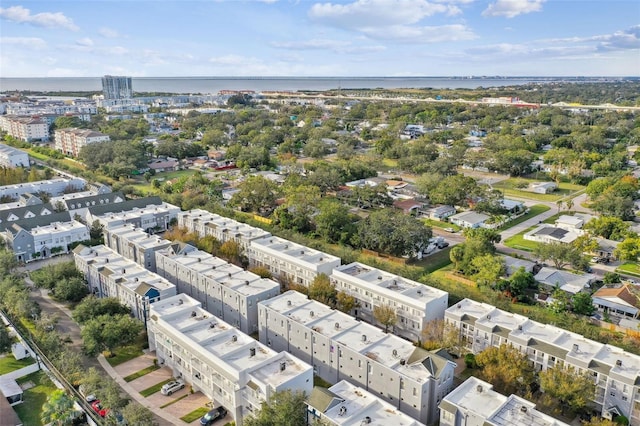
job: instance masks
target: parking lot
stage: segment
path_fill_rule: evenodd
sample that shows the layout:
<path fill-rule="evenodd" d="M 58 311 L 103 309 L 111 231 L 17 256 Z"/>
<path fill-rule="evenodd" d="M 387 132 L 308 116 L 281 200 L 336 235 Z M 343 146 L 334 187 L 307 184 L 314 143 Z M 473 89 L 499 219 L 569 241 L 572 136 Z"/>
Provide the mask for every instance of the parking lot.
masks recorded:
<path fill-rule="evenodd" d="M 164 383 L 173 378 L 171 369 L 167 367 L 162 367 L 132 380 L 127 383 L 128 392 L 137 399 L 142 398 L 145 406 L 155 413 L 176 425 L 199 425 L 198 417 L 189 423 L 180 419 L 198 409 L 211 408 L 211 401 L 201 392 L 191 392 L 191 388 L 188 384 L 182 389 L 176 391 L 169 396 L 161 394 L 159 385 Z M 145 354 L 119 365 L 113 369 L 121 379 L 139 372 L 154 365 L 155 354 Z M 225 418 L 215 421 L 213 425 L 223 425 L 233 419 L 228 413 Z M 155 392 L 149 391 L 153 388 L 158 388 Z M 142 392 L 149 395 L 144 396 Z"/>

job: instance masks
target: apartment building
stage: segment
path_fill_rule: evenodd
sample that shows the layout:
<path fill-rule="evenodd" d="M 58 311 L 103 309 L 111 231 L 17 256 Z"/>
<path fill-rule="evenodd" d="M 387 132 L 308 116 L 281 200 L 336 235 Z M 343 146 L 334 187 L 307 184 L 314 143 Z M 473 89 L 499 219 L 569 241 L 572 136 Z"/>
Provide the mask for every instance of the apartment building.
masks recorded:
<path fill-rule="evenodd" d="M 247 253 L 251 241 L 261 238 L 270 236 L 270 233 L 259 228 L 254 227 L 241 222 L 200 209 L 194 209 L 189 211 L 181 212 L 178 215 L 178 226 L 189 229 L 187 230 L 197 233 L 200 237 L 209 236 L 214 236 L 219 242 L 234 241 L 242 248 L 244 253 Z"/>
<path fill-rule="evenodd" d="M 439 417 L 437 405 L 453 387 L 454 363 L 434 353 L 424 350 L 397 336 L 385 333 L 378 328 L 357 320 L 349 315 L 332 309 L 295 291 L 289 291 L 277 297 L 259 303 L 258 314 L 260 341 L 278 351 L 284 350 L 312 365 L 316 374 L 331 384 L 345 380 L 370 392 L 389 403 L 402 412 L 427 425 L 436 422 Z"/>
<path fill-rule="evenodd" d="M 38 141 L 47 141 L 49 138 L 49 126 L 47 121 L 37 116 L 35 117 L 30 117 L 10 115 L 0 115 L 0 129 L 8 133 L 8 135 L 20 140 L 27 142 Z"/>
<path fill-rule="evenodd" d="M 121 203 L 127 200 L 123 193 L 119 191 L 115 192 L 96 193 L 95 190 L 74 193 L 66 194 L 59 196 L 50 198 L 50 203 L 57 208 L 61 207 L 67 210 L 73 216 L 78 215 L 83 218 L 85 218 L 89 208 L 98 205 L 105 205 Z"/>
<path fill-rule="evenodd" d="M 77 157 L 84 146 L 93 143 L 105 142 L 110 140 L 109 136 L 100 132 L 88 129 L 72 128 L 58 129 L 54 133 L 54 148 L 66 155 Z"/>
<path fill-rule="evenodd" d="M 73 178 L 69 179 L 65 178 L 59 178 L 55 179 L 9 185 L 0 186 L 0 197 L 9 197 L 17 200 L 22 195 L 27 193 L 36 194 L 41 191 L 52 196 L 60 195 L 66 192 L 74 192 L 83 190 L 86 185 L 86 181 L 81 178 Z"/>
<path fill-rule="evenodd" d="M 40 258 L 47 258 L 53 255 L 69 252 L 69 245 L 76 242 L 89 240 L 89 229 L 83 224 L 70 218 L 68 212 L 54 214 L 39 216 L 27 219 L 14 221 L 9 224 L 5 225 L 4 232 L 1 233 L 8 247 L 12 249 L 19 262 L 27 262 Z"/>
<path fill-rule="evenodd" d="M 597 386 L 594 401 L 604 418 L 611 418 L 622 414 L 630 420 L 630 424 L 640 424 L 640 356 L 628 353 L 617 347 L 596 342 L 585 337 L 554 326 L 539 323 L 522 316 L 500 310 L 491 305 L 474 301 L 469 299 L 465 299 L 445 311 L 445 321 L 460 330 L 461 337 L 471 352 L 478 353 L 491 346 L 509 344 L 526 354 L 536 370 L 541 371 L 558 366 L 572 367 L 581 373 L 586 373 L 592 376 Z"/>
<path fill-rule="evenodd" d="M 128 200 L 121 203 L 105 205 L 97 205 L 89 207 L 85 218 L 87 223 L 93 223 L 96 219 L 103 225 L 104 229 L 121 226 L 125 224 L 131 224 L 150 233 L 167 230 L 171 221 L 177 218 L 177 214 L 181 211 L 180 207 L 165 203 L 158 197 L 147 197 L 139 199 Z"/>
<path fill-rule="evenodd" d="M 203 309 L 198 301 L 184 294 L 169 298 L 151 304 L 150 319 L 147 324 L 150 350 L 155 350 L 159 363 L 171 367 L 175 376 L 183 378 L 196 391 L 200 391 L 213 401 L 216 406 L 221 405 L 227 408 L 238 426 L 242 426 L 244 418 L 259 410 L 263 401 L 268 401 L 274 393 L 283 390 L 302 391 L 310 395 L 313 387 L 313 372 L 312 367 L 286 352 L 278 353 L 245 334 Z"/>
<path fill-rule="evenodd" d="M 446 396 L 440 404 L 440 426 L 447 426 L 569 426 L 568 424 L 545 414 L 535 409 L 535 404 L 515 395 L 505 396 L 493 390 L 493 385 L 471 376 L 462 384 Z"/>
<path fill-rule="evenodd" d="M 393 406 L 369 392 L 346 381 L 343 380 L 329 388 L 315 387 L 307 400 L 307 424 L 320 424 L 330 426 L 350 425 L 395 426 L 424 426 L 424 425 L 398 410 Z"/>
<path fill-rule="evenodd" d="M 128 99 L 133 97 L 132 78 L 124 76 L 117 76 L 105 75 L 102 79 L 102 86 L 104 99 Z"/>
<path fill-rule="evenodd" d="M 340 266 L 341 258 L 274 236 L 268 236 L 251 241 L 247 255 L 251 266 L 259 266 L 267 268 L 276 278 L 307 287 L 312 283 L 317 276 L 323 273 L 330 276 L 334 268 Z"/>
<path fill-rule="evenodd" d="M 27 153 L 23 151 L 18 149 L 4 144 L 0 144 L 0 166 L 10 168 L 22 167 L 26 168 L 30 168 L 30 162 L 29 157 Z"/>
<path fill-rule="evenodd" d="M 448 293 L 425 285 L 354 261 L 352 264 L 337 266 L 330 275 L 330 279 L 338 291 L 342 291 L 354 297 L 358 303 L 352 312 L 354 316 L 373 324 L 378 323 L 372 313 L 375 306 L 391 306 L 395 311 L 398 319 L 393 329 L 394 333 L 414 341 L 420 340 L 422 331 L 426 323 L 438 319 L 442 319 L 448 306 Z"/>
<path fill-rule="evenodd" d="M 128 259 L 132 260 L 144 268 L 152 272 L 156 273 L 156 260 L 155 253 L 159 250 L 165 249 L 171 245 L 171 241 L 163 239 L 158 236 L 149 234 L 140 228 L 136 228 L 134 224 L 125 224 L 120 226 L 107 228 L 103 229 L 104 244 L 109 248 Z"/>
<path fill-rule="evenodd" d="M 99 297 L 111 297 L 116 298 L 123 304 L 131 308 L 133 315 L 142 321 L 147 321 L 149 317 L 149 304 L 176 295 L 175 285 L 156 274 L 145 269 L 131 260 L 102 245 L 91 247 L 80 245 L 73 250 L 76 268 L 81 271 L 87 281 L 91 293 Z"/>
<path fill-rule="evenodd" d="M 228 323 L 238 328 L 244 333 L 251 334 L 258 331 L 258 302 L 277 296 L 280 292 L 280 284 L 270 279 L 261 278 L 257 275 L 189 245 L 182 247 L 175 244 L 155 253 L 158 273 L 176 285 L 179 293 L 184 293 L 201 303 L 202 308 Z"/>

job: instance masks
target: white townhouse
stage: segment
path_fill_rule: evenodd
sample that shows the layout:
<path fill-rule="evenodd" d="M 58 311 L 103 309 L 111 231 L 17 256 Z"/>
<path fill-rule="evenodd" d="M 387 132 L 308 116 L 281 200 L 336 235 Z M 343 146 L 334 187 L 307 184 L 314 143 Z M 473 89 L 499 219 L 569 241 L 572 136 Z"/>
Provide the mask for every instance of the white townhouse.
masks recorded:
<path fill-rule="evenodd" d="M 274 393 L 283 390 L 300 391 L 310 394 L 313 388 L 313 372 L 312 367 L 286 352 L 276 352 L 203 309 L 195 299 L 183 294 L 151 304 L 150 319 L 147 324 L 150 350 L 155 350 L 159 363 L 171 368 L 175 376 L 180 377 L 193 387 L 193 391 L 200 391 L 213 401 L 216 406 L 221 405 L 227 408 L 238 426 L 242 426 L 244 418 L 261 409 L 261 403 L 270 399 Z"/>
<path fill-rule="evenodd" d="M 258 331 L 258 302 L 277 296 L 280 292 L 280 284 L 270 279 L 261 278 L 257 275 L 189 245 L 182 247 L 175 245 L 155 252 L 157 269 L 157 273 L 176 285 L 179 293 L 187 294 L 201 303 L 202 308 L 230 324 L 240 329 L 243 333 L 251 334 Z"/>
<path fill-rule="evenodd" d="M 189 231 L 197 233 L 200 237 L 209 236 L 214 236 L 219 242 L 236 241 L 246 255 L 251 241 L 272 235 L 263 229 L 254 227 L 241 222 L 200 209 L 194 209 L 189 211 L 179 212 L 177 218 L 178 222 L 178 226 L 188 229 Z"/>
<path fill-rule="evenodd" d="M 168 229 L 171 221 L 177 218 L 177 214 L 181 211 L 180 207 L 167 203 L 161 201 L 159 197 L 145 197 L 145 198 L 129 200 L 117 204 L 97 205 L 88 208 L 86 219 L 86 223 L 93 223 L 96 219 L 103 225 L 104 229 L 121 226 L 124 224 L 134 224 L 137 228 L 141 228 L 147 232 L 164 231 Z"/>
<path fill-rule="evenodd" d="M 251 241 L 247 255 L 251 266 L 261 266 L 267 268 L 276 278 L 307 287 L 311 284 L 318 275 L 322 274 L 331 275 L 333 269 L 341 264 L 341 258 L 274 236 L 269 236 Z"/>
<path fill-rule="evenodd" d="M 474 301 L 469 299 L 465 299 L 445 311 L 445 321 L 460 330 L 461 337 L 469 350 L 476 354 L 489 347 L 509 344 L 526 354 L 536 370 L 541 371 L 558 366 L 573 367 L 579 372 L 590 374 L 597 386 L 593 401 L 603 417 L 611 419 L 618 415 L 624 415 L 630 420 L 630 424 L 640 424 L 640 356 L 629 353 L 615 346 L 600 343 L 557 327 L 532 321 L 526 317 L 502 311 L 491 305 Z"/>
<path fill-rule="evenodd" d="M 60 195 L 66 192 L 74 192 L 83 190 L 85 187 L 87 182 L 81 178 L 73 178 L 71 179 L 61 178 L 34 182 L 24 183 L 2 186 L 0 188 L 0 197 L 9 197 L 17 199 L 22 195 L 27 193 L 34 194 L 41 192 L 47 193 L 51 196 L 55 196 Z"/>
<path fill-rule="evenodd" d="M 136 228 L 134 224 L 125 224 L 117 227 L 106 228 L 103 230 L 104 242 L 105 245 L 119 254 L 135 262 L 144 268 L 152 272 L 156 272 L 156 261 L 155 252 L 167 248 L 172 244 L 171 241 L 163 239 L 159 236 L 149 234 L 140 228 Z"/>
<path fill-rule="evenodd" d="M 28 142 L 37 141 L 37 140 L 46 141 L 49 139 L 49 125 L 47 121 L 39 117 L 35 117 L 8 115 L 0 115 L 0 129 L 4 131 L 9 135 L 17 139 Z"/>
<path fill-rule="evenodd" d="M 100 132 L 88 129 L 72 128 L 66 128 L 64 129 L 59 129 L 54 132 L 54 148 L 66 155 L 77 157 L 79 154 L 81 149 L 91 143 L 97 143 L 110 141 L 110 136 Z"/>
<path fill-rule="evenodd" d="M 493 390 L 493 385 L 474 377 L 471 377 L 446 396 L 440 404 L 440 426 L 568 426 L 570 425 L 543 413 L 535 409 L 535 404 L 515 395 L 505 396 Z"/>
<path fill-rule="evenodd" d="M 21 150 L 4 144 L 0 144 L 0 166 L 4 167 L 13 168 L 19 167 L 28 168 L 30 167 L 30 162 L 29 157 L 27 153 Z"/>
<path fill-rule="evenodd" d="M 77 213 L 82 219 L 86 217 L 89 208 L 98 205 L 107 205 L 125 202 L 126 198 L 123 193 L 119 191 L 115 192 L 99 193 L 93 190 L 74 193 L 65 194 L 55 197 L 51 197 L 49 202 L 52 206 L 59 207 L 64 207 L 74 218 Z"/>
<path fill-rule="evenodd" d="M 112 250 L 102 245 L 91 247 L 80 245 L 74 249 L 74 259 L 77 269 L 81 271 L 87 281 L 91 293 L 99 297 L 112 297 L 117 299 L 123 304 L 131 308 L 134 317 L 146 322 L 149 314 L 149 304 L 176 295 L 176 286 L 160 276 L 141 267 L 129 259 L 123 257 Z"/>
<path fill-rule="evenodd" d="M 402 277 L 360 263 L 356 262 L 334 268 L 330 276 L 331 283 L 335 285 L 336 290 L 345 292 L 356 299 L 357 305 L 352 312 L 354 316 L 373 324 L 377 323 L 373 313 L 374 307 L 389 306 L 395 310 L 398 319 L 392 331 L 396 334 L 414 341 L 420 340 L 422 331 L 426 323 L 438 319 L 444 319 L 444 313 L 448 306 L 448 293 Z"/>
<path fill-rule="evenodd" d="M 436 354 L 417 347 L 410 342 L 397 336 L 385 333 L 378 328 L 308 298 L 299 292 L 289 291 L 281 295 L 259 303 L 259 341 L 276 350 L 284 350 L 313 366 L 315 374 L 332 384 L 345 380 L 370 392 L 389 403 L 402 412 L 427 425 L 436 422 L 439 417 L 437 405 L 453 387 L 454 363 Z"/>
<path fill-rule="evenodd" d="M 315 387 L 307 401 L 307 424 L 314 424 L 318 422 L 323 425 L 331 426 L 352 425 L 389 426 L 424 426 L 424 424 L 399 411 L 392 405 L 373 394 L 344 380 L 342 380 L 329 388 Z"/>

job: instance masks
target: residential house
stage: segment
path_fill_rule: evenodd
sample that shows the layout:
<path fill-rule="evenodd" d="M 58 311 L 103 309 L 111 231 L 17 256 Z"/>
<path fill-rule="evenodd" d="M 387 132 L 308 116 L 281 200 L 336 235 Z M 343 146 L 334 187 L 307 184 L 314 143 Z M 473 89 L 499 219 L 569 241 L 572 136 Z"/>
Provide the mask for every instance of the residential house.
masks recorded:
<path fill-rule="evenodd" d="M 529 272 L 532 273 L 534 269 L 535 262 L 530 261 L 525 259 L 521 259 L 505 255 L 501 256 L 505 263 L 506 271 L 506 275 L 510 276 L 522 267 L 524 268 L 525 272 Z"/>
<path fill-rule="evenodd" d="M 459 330 L 461 338 L 467 349 L 476 354 L 491 346 L 497 347 L 503 344 L 508 344 L 525 354 L 533 364 L 535 370 L 540 371 L 559 365 L 575 368 L 579 372 L 590 374 L 596 384 L 596 392 L 592 401 L 603 417 L 610 419 L 620 415 L 626 416 L 629 420 L 629 424 L 640 424 L 640 356 L 628 353 L 617 347 L 596 342 L 579 335 L 554 326 L 535 322 L 526 317 L 500 310 L 491 305 L 474 301 L 465 298 L 445 311 L 445 322 Z"/>
<path fill-rule="evenodd" d="M 235 326 L 245 333 L 250 334 L 258 331 L 258 302 L 277 296 L 280 292 L 280 284 L 268 278 L 262 278 L 257 275 L 188 245 L 181 247 L 174 244 L 155 253 L 158 274 L 176 285 L 179 293 L 187 294 L 201 303 L 202 308 L 230 324 Z"/>
<path fill-rule="evenodd" d="M 0 210 L 0 230 L 4 229 L 12 222 L 20 220 L 26 220 L 37 217 L 50 215 L 56 213 L 54 207 L 49 203 L 41 204 L 32 204 L 24 206 L 19 206 L 12 209 Z M 33 198 L 29 199 L 33 201 Z"/>
<path fill-rule="evenodd" d="M 331 308 L 294 291 L 289 291 L 279 296 L 259 303 L 260 341 L 276 350 L 286 351 L 313 365 L 314 373 L 331 384 L 345 380 L 370 392 L 394 406 L 398 410 L 423 423 L 432 424 L 439 418 L 437 405 L 453 387 L 454 363 L 436 354 L 424 350 L 397 336 L 385 333 L 376 327 L 357 320 L 351 316 Z"/>
<path fill-rule="evenodd" d="M 535 182 L 529 184 L 528 190 L 535 193 L 542 194 L 549 194 L 555 191 L 558 187 L 557 183 L 551 182 Z"/>
<path fill-rule="evenodd" d="M 472 211 L 460 212 L 462 213 L 455 214 L 449 217 L 450 222 L 455 224 L 464 228 L 469 228 L 474 229 L 478 228 L 483 227 L 490 216 L 485 214 Z"/>
<path fill-rule="evenodd" d="M 622 317 L 638 318 L 640 303 L 635 291 L 629 283 L 617 288 L 601 288 L 592 295 L 593 304 L 598 311 L 612 315 Z"/>
<path fill-rule="evenodd" d="M 313 425 L 318 424 L 330 426 L 353 425 L 390 426 L 424 426 L 424 425 L 398 410 L 394 406 L 373 394 L 344 380 L 343 380 L 327 389 L 316 385 L 307 400 L 307 424 Z"/>
<path fill-rule="evenodd" d="M 14 168 L 18 167 L 29 168 L 30 166 L 30 160 L 28 154 L 24 151 L 4 144 L 0 144 L 0 166 L 10 168 Z"/>
<path fill-rule="evenodd" d="M 569 424 L 556 419 L 535 409 L 535 404 L 516 395 L 505 396 L 493 390 L 493 385 L 472 376 L 444 398 L 440 405 L 440 426 L 569 426 Z"/>
<path fill-rule="evenodd" d="M 591 215 L 582 213 L 575 213 L 572 215 L 561 215 L 555 222 L 556 227 L 568 230 L 582 235 L 583 231 L 582 230 L 583 226 L 590 221 L 596 217 Z"/>
<path fill-rule="evenodd" d="M 501 207 L 505 209 L 509 215 L 516 215 L 521 213 L 525 211 L 526 207 L 525 207 L 523 202 L 514 200 L 506 199 L 503 198 L 500 202 Z"/>
<path fill-rule="evenodd" d="M 573 295 L 582 292 L 586 291 L 597 278 L 595 275 L 586 273 L 584 274 L 576 274 L 571 272 L 548 267 L 542 267 L 534 277 L 536 281 L 545 286 L 551 290 L 557 287 L 564 291 Z"/>
<path fill-rule="evenodd" d="M 434 206 L 425 210 L 425 212 L 431 220 L 432 219 L 442 221 L 451 216 L 456 214 L 456 210 L 453 206 L 445 205 L 441 205 L 437 206 Z"/>
<path fill-rule="evenodd" d="M 287 352 L 277 352 L 247 335 L 203 309 L 197 300 L 182 294 L 151 304 L 150 317 L 147 326 L 150 350 L 155 351 L 159 364 L 171 367 L 174 376 L 182 378 L 195 391 L 199 391 L 211 399 L 214 405 L 227 407 L 237 426 L 242 426 L 244 418 L 260 410 L 262 402 L 269 401 L 274 393 L 285 390 L 298 391 L 310 394 L 313 388 L 313 368 Z"/>
<path fill-rule="evenodd" d="M 176 171 L 180 169 L 180 162 L 177 160 L 162 160 L 158 159 L 148 163 L 147 167 L 153 170 L 157 173 L 173 171 Z"/>
<path fill-rule="evenodd" d="M 118 191 L 99 194 L 92 190 L 75 193 L 65 194 L 57 197 L 53 197 L 50 199 L 50 203 L 57 208 L 62 205 L 74 218 L 76 214 L 82 218 L 86 218 L 89 208 L 98 205 L 106 205 L 120 203 L 126 201 L 126 198 L 122 192 Z"/>
<path fill-rule="evenodd" d="M 130 308 L 134 317 L 146 322 L 149 317 L 149 307 L 151 303 L 166 299 L 176 294 L 176 287 L 167 280 L 154 273 L 149 271 L 105 246 L 101 245 L 90 247 L 79 245 L 73 250 L 76 268 L 81 271 L 88 284 L 91 293 L 99 297 L 112 297 L 117 299 L 123 304 Z"/>
<path fill-rule="evenodd" d="M 414 199 L 398 199 L 393 202 L 393 206 L 403 211 L 403 213 L 417 215 L 420 210 L 425 204 L 424 202 L 420 202 Z"/>
<path fill-rule="evenodd" d="M 336 267 L 330 275 L 330 281 L 335 287 L 337 291 L 341 291 L 355 298 L 357 303 L 351 313 L 358 319 L 362 319 L 372 324 L 379 324 L 374 315 L 374 308 L 386 306 L 393 308 L 397 316 L 397 323 L 391 327 L 391 332 L 414 341 L 420 340 L 422 330 L 427 323 L 443 317 L 448 304 L 448 293 L 402 277 L 359 263 L 355 262 L 350 264 Z"/>
<path fill-rule="evenodd" d="M 576 232 L 546 224 L 541 224 L 532 230 L 524 234 L 523 239 L 543 243 L 560 243 L 569 244 L 578 238 L 580 234 Z"/>

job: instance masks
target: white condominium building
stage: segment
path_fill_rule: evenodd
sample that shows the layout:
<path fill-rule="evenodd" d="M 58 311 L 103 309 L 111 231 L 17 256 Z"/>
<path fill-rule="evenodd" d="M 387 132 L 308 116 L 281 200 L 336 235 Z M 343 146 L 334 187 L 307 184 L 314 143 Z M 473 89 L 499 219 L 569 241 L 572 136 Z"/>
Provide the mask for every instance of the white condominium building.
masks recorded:
<path fill-rule="evenodd" d="M 490 305 L 468 299 L 464 300 L 447 309 L 444 321 L 460 330 L 461 337 L 471 352 L 478 353 L 491 346 L 509 344 L 526 354 L 536 370 L 540 371 L 557 366 L 572 367 L 581 373 L 590 374 L 597 386 L 594 401 L 603 417 L 610 418 L 623 414 L 630 420 L 630 424 L 640 424 L 640 356 L 628 353 L 617 347 L 596 342 L 579 335 L 554 326 L 539 323 L 531 320 L 526 317 L 505 312 Z"/>
<path fill-rule="evenodd" d="M 211 236 L 215 237 L 219 242 L 235 241 L 242 248 L 245 255 L 251 242 L 256 239 L 266 237 L 271 235 L 270 233 L 261 229 L 200 209 L 195 209 L 188 211 L 178 213 L 178 226 L 186 228 L 190 231 L 197 233 L 200 237 Z"/>
<path fill-rule="evenodd" d="M 439 417 L 437 405 L 453 387 L 454 363 L 434 353 L 424 350 L 397 336 L 385 333 L 378 328 L 360 321 L 344 313 L 334 310 L 295 291 L 289 291 L 281 295 L 259 303 L 259 340 L 277 351 L 284 350 L 313 365 L 314 373 L 331 384 L 344 380 L 361 387 L 386 401 L 404 413 L 426 424 L 435 423 Z"/>
<path fill-rule="evenodd" d="M 313 369 L 307 364 L 285 352 L 278 353 L 245 334 L 201 308 L 200 303 L 186 295 L 182 294 L 151 304 L 150 320 L 147 324 L 150 350 L 155 350 L 159 362 L 172 368 L 174 375 L 183 378 L 196 391 L 200 391 L 213 401 L 216 406 L 221 405 L 227 408 L 238 426 L 243 425 L 243 418 L 260 410 L 262 401 L 268 401 L 274 393 L 283 390 L 300 391 L 310 394 L 313 387 Z"/>
<path fill-rule="evenodd" d="M 106 205 L 98 205 L 90 207 L 86 215 L 87 224 L 97 220 L 102 224 L 105 229 L 121 226 L 125 224 L 134 224 L 137 228 L 141 228 L 147 232 L 162 231 L 167 230 L 171 221 L 176 218 L 181 209 L 177 206 L 162 202 L 158 197 L 147 197 L 145 198 L 130 200 L 121 203 Z"/>
<path fill-rule="evenodd" d="M 9 135 L 17 139 L 28 142 L 39 140 L 45 141 L 49 139 L 49 126 L 47 121 L 39 117 L 32 117 L 8 115 L 0 115 L 0 129 L 4 131 Z"/>
<path fill-rule="evenodd" d="M 307 402 L 307 424 L 314 424 L 318 423 L 324 425 L 331 426 L 352 425 L 357 426 L 361 425 L 380 426 L 424 426 L 424 424 L 399 411 L 395 407 L 371 393 L 344 380 L 343 380 L 329 388 L 315 387 L 312 392 Z"/>
<path fill-rule="evenodd" d="M 155 252 L 169 247 L 172 243 L 156 235 L 150 235 L 141 228 L 137 228 L 132 224 L 126 224 L 117 227 L 105 228 L 103 231 L 105 245 L 123 256 L 133 261 L 152 272 L 156 272 L 156 261 Z"/>
<path fill-rule="evenodd" d="M 257 275 L 188 245 L 184 247 L 172 246 L 155 253 L 158 273 L 176 285 L 179 293 L 184 293 L 199 301 L 204 309 L 248 334 L 258 331 L 258 302 L 277 296 L 280 292 L 280 284 L 270 279 L 261 278 Z"/>
<path fill-rule="evenodd" d="M 53 196 L 61 195 L 65 192 L 73 192 L 83 190 L 86 185 L 86 181 L 81 178 L 73 178 L 71 179 L 60 178 L 55 179 L 33 182 L 16 184 L 3 186 L 0 187 L 0 197 L 9 197 L 17 199 L 22 195 L 27 193 L 36 194 L 41 191 Z"/>
<path fill-rule="evenodd" d="M 176 286 L 160 276 L 141 267 L 131 260 L 127 259 L 110 249 L 102 245 L 91 247 L 80 245 L 73 250 L 76 268 L 82 272 L 88 283 L 91 293 L 99 297 L 112 297 L 118 299 L 121 303 L 130 307 L 134 316 L 143 321 L 147 321 L 149 312 L 149 304 L 176 295 Z"/>
<path fill-rule="evenodd" d="M 21 150 L 4 144 L 0 144 L 0 166 L 10 168 L 20 167 L 29 168 L 30 164 L 29 157 L 27 153 Z"/>
<path fill-rule="evenodd" d="M 62 129 L 56 130 L 54 134 L 54 148 L 64 154 L 76 157 L 79 155 L 81 148 L 89 144 L 109 141 L 110 137 L 103 133 L 88 129 L 71 128 Z"/>
<path fill-rule="evenodd" d="M 440 426 L 569 426 L 568 424 L 545 414 L 535 409 L 535 404 L 529 401 L 514 395 L 507 397 L 493 390 L 493 385 L 471 376 L 462 384 L 445 397 L 440 404 Z"/>
<path fill-rule="evenodd" d="M 334 268 L 340 266 L 341 258 L 274 236 L 269 236 L 252 241 L 247 254 L 251 266 L 261 266 L 267 268 L 276 278 L 307 287 L 312 283 L 317 276 L 323 273 L 330 276 Z"/>
<path fill-rule="evenodd" d="M 377 306 L 390 306 L 396 311 L 397 321 L 393 329 L 394 333 L 415 341 L 420 340 L 422 331 L 426 323 L 438 319 L 443 319 L 444 313 L 448 306 L 448 293 L 425 285 L 360 263 L 356 262 L 336 267 L 329 278 L 338 291 L 342 291 L 354 297 L 358 303 L 352 312 L 356 318 L 361 318 L 368 322 L 376 324 L 376 320 L 373 315 L 373 309 Z"/>

